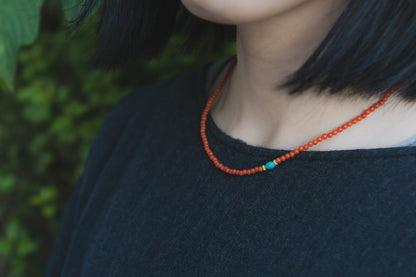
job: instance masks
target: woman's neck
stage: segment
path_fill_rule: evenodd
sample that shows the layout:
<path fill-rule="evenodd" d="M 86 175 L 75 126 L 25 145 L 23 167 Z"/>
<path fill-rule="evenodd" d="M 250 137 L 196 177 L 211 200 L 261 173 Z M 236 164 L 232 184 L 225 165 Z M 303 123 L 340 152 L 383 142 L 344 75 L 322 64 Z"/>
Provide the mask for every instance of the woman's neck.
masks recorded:
<path fill-rule="evenodd" d="M 323 94 L 319 96 L 310 91 L 298 96 L 279 95 L 279 101 L 267 100 L 261 100 L 254 98 L 242 98 L 232 90 L 233 72 L 224 87 L 212 105 L 210 112 L 214 121 L 219 128 L 232 137 L 240 139 L 251 145 L 274 149 L 280 149 L 291 150 L 309 141 L 342 125 L 361 113 L 380 99 L 376 97 L 369 99 L 358 97 L 347 97 L 342 94 L 334 95 Z M 416 104 L 406 104 L 393 94 L 386 103 L 366 118 L 340 134 L 315 146 L 310 150 L 319 151 L 379 148 L 393 147 L 416 136 Z M 229 62 L 221 70 L 207 92 L 208 99 L 224 77 L 229 65 Z M 275 116 L 270 110 L 277 110 Z"/>
<path fill-rule="evenodd" d="M 312 0 L 306 1 L 284 12 L 259 21 L 237 25 L 237 55 L 238 61 L 231 75 L 226 88 L 218 97 L 211 108 L 211 113 L 214 120 L 223 131 L 250 144 L 269 148 L 292 149 L 347 122 L 361 113 L 379 99 L 367 100 L 359 97 L 343 99 L 342 94 L 335 96 L 323 95 L 318 97 L 312 90 L 306 91 L 301 96 L 289 96 L 287 91 L 276 91 L 275 86 L 302 65 L 324 38 L 345 7 L 345 1 Z M 407 120 L 416 120 L 416 113 L 413 107 L 403 107 L 399 109 L 388 109 L 394 106 L 394 100 L 390 99 L 387 103 L 364 120 L 338 135 L 313 147 L 314 150 L 327 150 L 384 147 L 390 146 L 416 135 L 416 127 L 407 126 Z"/>

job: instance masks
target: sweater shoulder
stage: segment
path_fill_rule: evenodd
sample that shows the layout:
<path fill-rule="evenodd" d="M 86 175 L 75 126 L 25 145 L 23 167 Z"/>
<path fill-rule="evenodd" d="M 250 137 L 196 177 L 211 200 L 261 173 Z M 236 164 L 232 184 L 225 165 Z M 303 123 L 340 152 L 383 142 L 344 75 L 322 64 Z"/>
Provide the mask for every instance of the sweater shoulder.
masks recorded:
<path fill-rule="evenodd" d="M 95 137 L 91 145 L 87 158 L 86 167 L 101 168 L 110 155 L 120 137 L 125 131 L 131 120 L 138 117 L 143 119 L 143 123 L 147 119 L 151 121 L 171 116 L 175 112 L 184 112 L 185 107 L 192 107 L 196 108 L 199 100 L 199 91 L 194 89 L 201 87 L 200 83 L 204 82 L 205 74 L 203 74 L 208 64 L 178 73 L 160 81 L 135 88 L 116 102 L 105 116 Z"/>

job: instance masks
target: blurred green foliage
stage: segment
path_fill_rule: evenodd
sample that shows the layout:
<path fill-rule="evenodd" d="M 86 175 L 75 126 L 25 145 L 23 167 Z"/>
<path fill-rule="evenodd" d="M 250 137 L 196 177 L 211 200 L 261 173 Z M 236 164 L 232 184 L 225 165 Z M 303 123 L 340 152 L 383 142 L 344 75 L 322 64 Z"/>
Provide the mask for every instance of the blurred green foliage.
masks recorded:
<path fill-rule="evenodd" d="M 122 97 L 137 87 L 160 80 L 193 67 L 199 66 L 209 61 L 217 60 L 235 53 L 235 45 L 231 44 L 220 52 L 213 53 L 206 49 L 196 49 L 194 53 L 185 56 L 181 51 L 181 41 L 184 39 L 179 36 L 172 37 L 167 48 L 161 57 L 145 63 L 129 64 L 120 69 L 107 72 L 87 66 L 88 59 L 95 47 L 95 43 L 92 39 L 94 30 L 94 17 L 71 38 L 62 30 L 65 21 L 60 3 L 52 0 L 44 3 L 42 7 L 39 35 L 32 45 L 21 47 L 17 57 L 17 68 L 12 92 L 0 91 L 0 275 L 13 277 L 30 276 L 42 276 L 59 226 L 60 218 L 74 186 L 82 171 L 91 142 L 109 109 Z"/>

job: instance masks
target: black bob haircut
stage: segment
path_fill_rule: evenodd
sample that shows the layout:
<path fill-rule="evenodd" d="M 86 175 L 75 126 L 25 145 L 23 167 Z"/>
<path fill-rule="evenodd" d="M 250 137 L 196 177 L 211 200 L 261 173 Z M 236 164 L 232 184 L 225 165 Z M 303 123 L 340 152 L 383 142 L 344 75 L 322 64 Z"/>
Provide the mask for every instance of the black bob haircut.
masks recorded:
<path fill-rule="evenodd" d="M 346 0 L 346 7 L 324 39 L 305 63 L 282 83 L 275 88 L 289 88 L 289 94 L 300 93 L 311 87 L 317 87 L 319 92 L 327 89 L 332 95 L 346 88 L 350 88 L 351 93 L 367 97 L 383 94 L 393 88 L 403 100 L 409 103 L 416 100 L 416 0 Z M 77 18 L 69 23 L 69 29 L 75 30 L 97 7 L 99 18 L 96 30 L 99 39 L 97 48 L 89 63 L 94 66 L 108 69 L 118 67 L 130 60 L 149 60 L 159 55 L 164 49 L 171 35 L 182 32 L 187 38 L 184 44 L 186 51 L 195 48 L 208 37 L 215 37 L 211 47 L 220 47 L 229 41 L 235 39 L 236 27 L 232 25 L 225 25 L 213 23 L 200 19 L 188 12 L 179 0 L 83 0 L 81 12 Z"/>

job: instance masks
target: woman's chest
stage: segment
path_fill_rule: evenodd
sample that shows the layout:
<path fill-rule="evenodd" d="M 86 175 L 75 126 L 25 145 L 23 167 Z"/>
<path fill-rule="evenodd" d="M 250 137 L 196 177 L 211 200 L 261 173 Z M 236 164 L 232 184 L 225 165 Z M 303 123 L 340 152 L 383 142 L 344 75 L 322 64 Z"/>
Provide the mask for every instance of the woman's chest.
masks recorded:
<path fill-rule="evenodd" d="M 393 195 L 389 198 L 390 204 L 395 204 L 395 211 L 388 210 L 393 207 L 380 199 L 374 199 L 376 195 L 363 191 L 343 197 L 340 193 L 331 189 L 302 191 L 288 188 L 277 190 L 270 186 L 259 187 L 262 184 L 243 185 L 239 188 L 226 187 L 213 183 L 200 183 L 200 175 L 173 178 L 157 176 L 145 183 L 124 178 L 111 190 L 104 191 L 91 198 L 76 230 L 69 254 L 67 258 L 79 271 L 77 276 L 127 276 L 150 275 L 237 275 L 318 275 L 327 274 L 343 276 L 381 274 L 395 271 L 415 257 L 414 221 L 410 208 L 393 202 L 401 200 Z M 71 249 L 76 250 L 77 256 L 71 255 Z"/>

